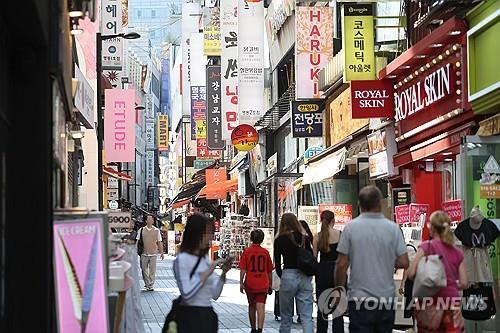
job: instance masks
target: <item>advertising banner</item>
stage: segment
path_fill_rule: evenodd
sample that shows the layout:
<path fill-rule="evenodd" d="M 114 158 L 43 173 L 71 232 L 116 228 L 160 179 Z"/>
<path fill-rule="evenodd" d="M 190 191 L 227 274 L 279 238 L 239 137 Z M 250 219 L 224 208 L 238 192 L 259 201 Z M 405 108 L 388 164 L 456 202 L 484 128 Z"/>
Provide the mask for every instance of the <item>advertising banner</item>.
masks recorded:
<path fill-rule="evenodd" d="M 190 55 L 190 37 L 191 33 L 197 33 L 199 30 L 199 23 L 201 11 L 199 3 L 182 3 L 182 34 L 181 38 L 182 54 L 182 99 L 183 103 L 182 110 L 182 115 L 190 115 L 191 107 L 190 88 L 191 84 Z"/>
<path fill-rule="evenodd" d="M 323 211 L 328 210 L 332 211 L 335 215 L 335 225 L 344 225 L 350 221 L 352 220 L 352 205 L 348 204 L 321 204 L 317 207 L 319 208 L 319 213 L 320 215 Z"/>
<path fill-rule="evenodd" d="M 315 234 L 320 231 L 319 225 L 319 210 L 318 206 L 300 206 L 299 204 L 298 209 L 298 218 L 299 220 L 303 220 L 307 222 L 313 234 Z"/>
<path fill-rule="evenodd" d="M 166 115 L 158 115 L 157 124 L 157 136 L 158 148 L 160 151 L 164 151 L 168 150 L 168 144 L 169 144 L 168 140 L 169 136 L 168 125 L 168 116 Z"/>
<path fill-rule="evenodd" d="M 207 66 L 206 69 L 207 97 L 207 117 L 206 121 L 207 143 L 208 148 L 212 150 L 221 150 L 225 149 L 225 143 L 222 137 L 221 105 L 221 66 Z"/>
<path fill-rule="evenodd" d="M 238 13 L 238 89 L 239 123 L 244 123 L 252 125 L 263 115 L 264 111 L 264 42 L 264 11 L 263 0 L 248 1 L 244 0 L 239 0 Z"/>
<path fill-rule="evenodd" d="M 223 115 L 222 118 L 222 140 L 229 140 L 233 129 L 238 125 L 238 67 L 237 63 L 238 59 L 238 20 L 237 16 L 238 10 L 238 0 L 220 0 L 221 48 L 221 84 L 222 88 L 221 105 Z"/>
<path fill-rule="evenodd" d="M 148 120 L 147 119 L 145 128 L 146 136 L 146 149 L 152 150 L 155 149 L 155 125 L 153 121 L 154 120 Z"/>
<path fill-rule="evenodd" d="M 319 73 L 328 63 L 333 56 L 333 8 L 329 7 L 296 7 L 296 20 L 295 24 L 296 30 L 296 41 L 295 46 L 297 82 L 296 89 L 296 99 L 309 99 L 313 98 L 317 99 L 321 97 L 321 93 L 319 89 Z"/>
<path fill-rule="evenodd" d="M 154 176 L 154 164 L 155 156 L 154 151 L 150 150 L 146 150 L 146 185 L 149 186 L 153 186 L 155 185 Z"/>
<path fill-rule="evenodd" d="M 125 90 L 121 89 L 105 89 L 104 135 L 104 145 L 107 162 L 135 162 L 135 90 L 129 89 Z"/>
<path fill-rule="evenodd" d="M 201 86 L 190 86 L 191 96 L 191 139 L 194 140 L 205 136 L 205 132 L 199 132 L 202 130 L 198 127 L 202 124 L 205 124 L 206 118 L 206 89 L 205 85 Z"/>
<path fill-rule="evenodd" d="M 369 169 L 370 177 L 377 177 L 387 175 L 389 171 L 388 166 L 389 168 L 386 143 L 386 130 L 379 130 L 367 136 L 369 159 Z"/>
<path fill-rule="evenodd" d="M 351 99 L 352 117 L 353 119 L 374 118 L 392 118 L 394 115 L 394 84 L 389 80 L 366 80 L 362 81 L 352 80 L 350 84 L 351 86 Z"/>
<path fill-rule="evenodd" d="M 427 204 L 420 204 L 412 203 L 408 206 L 410 206 L 410 223 L 416 223 L 420 225 L 420 223 L 424 223 L 429 220 L 429 216 L 430 214 L 429 209 L 429 205 Z"/>
<path fill-rule="evenodd" d="M 395 207 L 395 220 L 397 224 L 405 224 L 410 222 L 410 206 L 408 205 L 401 205 Z"/>
<path fill-rule="evenodd" d="M 77 108 L 80 121 L 81 121 L 85 128 L 90 129 L 94 128 L 94 92 L 91 86 L 85 76 L 81 71 L 79 67 L 75 65 L 75 77 L 78 81 L 77 87 L 74 100 L 75 102 L 75 107 Z"/>
<path fill-rule="evenodd" d="M 174 230 L 168 230 L 167 233 L 167 242 L 168 246 L 167 253 L 169 255 L 175 255 L 176 249 L 176 231 Z"/>
<path fill-rule="evenodd" d="M 107 286 L 106 276 L 107 254 L 105 254 L 102 218 L 88 218 L 87 219 L 55 221 L 53 226 L 54 238 L 54 270 L 57 310 L 58 332 L 62 333 L 85 332 L 109 332 L 108 325 Z"/>
<path fill-rule="evenodd" d="M 452 222 L 461 222 L 463 219 L 462 211 L 463 209 L 463 201 L 461 200 L 450 200 L 452 201 L 447 201 L 442 203 L 442 207 L 443 211 L 447 213 L 450 217 Z"/>
<path fill-rule="evenodd" d="M 310 100 L 306 101 L 292 101 L 292 137 L 302 137 L 306 138 L 311 137 L 323 137 L 323 121 L 324 101 L 319 100 Z"/>
<path fill-rule="evenodd" d="M 343 28 L 342 26 L 343 36 L 342 40 L 345 60 L 344 67 L 344 82 L 348 82 L 354 80 L 376 80 L 376 75 L 374 45 L 374 27 L 373 4 L 369 3 L 357 4 L 346 4 L 342 5 Z"/>
<path fill-rule="evenodd" d="M 204 24 L 203 28 L 204 50 L 204 54 L 207 56 L 221 56 L 221 48 L 220 21 L 220 7 L 212 7 L 212 8 L 205 6 L 203 10 L 203 20 Z"/>

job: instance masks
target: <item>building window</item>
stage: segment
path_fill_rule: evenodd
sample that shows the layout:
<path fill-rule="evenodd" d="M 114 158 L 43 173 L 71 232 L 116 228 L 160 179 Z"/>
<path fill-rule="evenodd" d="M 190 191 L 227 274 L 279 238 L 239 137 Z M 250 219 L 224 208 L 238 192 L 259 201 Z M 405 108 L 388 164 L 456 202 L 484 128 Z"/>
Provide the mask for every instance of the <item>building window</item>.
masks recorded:
<path fill-rule="evenodd" d="M 142 17 L 142 13 L 141 10 L 137 10 L 137 17 L 140 18 Z"/>
<path fill-rule="evenodd" d="M 151 10 L 151 17 L 154 18 L 156 17 L 156 11 L 155 10 Z"/>

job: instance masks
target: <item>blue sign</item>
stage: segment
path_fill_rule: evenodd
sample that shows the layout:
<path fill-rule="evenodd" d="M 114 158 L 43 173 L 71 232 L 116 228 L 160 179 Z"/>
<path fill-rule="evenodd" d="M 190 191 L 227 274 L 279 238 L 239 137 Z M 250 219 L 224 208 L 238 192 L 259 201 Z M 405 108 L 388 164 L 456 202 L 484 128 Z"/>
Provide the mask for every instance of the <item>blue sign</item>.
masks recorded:
<path fill-rule="evenodd" d="M 309 147 L 304 153 L 304 164 L 308 163 L 309 160 L 313 157 L 319 154 L 324 151 L 324 148 L 320 146 L 311 146 L 313 147 Z"/>
<path fill-rule="evenodd" d="M 323 120 L 324 100 L 306 100 L 304 101 L 292 101 L 292 136 L 296 138 L 323 137 Z"/>
<path fill-rule="evenodd" d="M 162 59 L 161 66 L 162 70 L 161 71 L 161 92 L 160 97 L 161 113 L 169 116 L 169 119 L 171 119 L 170 104 L 170 63 L 169 59 Z"/>

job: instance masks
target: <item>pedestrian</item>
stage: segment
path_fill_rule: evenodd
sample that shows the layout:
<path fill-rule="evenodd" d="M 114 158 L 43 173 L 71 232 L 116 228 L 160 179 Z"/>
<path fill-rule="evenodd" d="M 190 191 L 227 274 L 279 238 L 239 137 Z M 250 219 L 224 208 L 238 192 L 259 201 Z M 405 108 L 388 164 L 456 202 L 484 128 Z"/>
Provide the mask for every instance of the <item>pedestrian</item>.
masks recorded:
<path fill-rule="evenodd" d="M 406 245 L 402 234 L 397 224 L 385 218 L 382 213 L 382 193 L 376 186 L 367 186 L 360 190 L 358 201 L 361 213 L 358 217 L 347 223 L 343 231 L 337 248 L 338 256 L 336 263 L 335 282 L 337 287 L 341 288 L 345 286 L 348 268 L 350 268 L 348 291 L 349 333 L 363 332 L 392 332 L 395 316 L 394 305 L 392 301 L 395 297 L 395 285 L 393 277 L 395 268 L 407 268 L 409 264 Z"/>
<path fill-rule="evenodd" d="M 441 288 L 432 298 L 432 302 L 427 301 L 422 303 L 424 307 L 416 309 L 415 314 L 417 321 L 417 330 L 419 333 L 434 332 L 444 332 L 453 333 L 464 332 L 464 320 L 461 313 L 460 302 L 454 302 L 459 299 L 459 289 L 466 289 L 468 286 L 467 275 L 463 252 L 458 248 L 454 246 L 455 240 L 453 233 L 450 228 L 451 220 L 447 213 L 440 211 L 436 211 L 430 215 L 430 233 L 433 240 L 422 242 L 414 259 L 408 273 L 409 278 L 414 279 L 419 263 L 424 256 L 432 254 L 438 254 L 445 268 L 447 283 L 446 287 Z"/>
<path fill-rule="evenodd" d="M 293 315 L 294 297 L 297 303 L 297 312 L 301 319 L 302 328 L 304 333 L 313 333 L 312 313 L 313 307 L 313 298 L 312 277 L 307 275 L 298 269 L 298 260 L 299 246 L 303 247 L 312 252 L 311 242 L 293 213 L 285 213 L 282 216 L 277 237 L 274 242 L 274 256 L 276 271 L 281 280 L 279 298 L 281 319 L 280 326 L 280 333 L 289 333 L 291 330 Z M 281 265 L 283 257 L 283 270 Z"/>
<path fill-rule="evenodd" d="M 268 294 L 272 295 L 272 290 L 271 286 L 273 266 L 269 252 L 260 246 L 264 239 L 264 233 L 261 229 L 256 229 L 251 232 L 250 237 L 252 245 L 245 249 L 240 259 L 240 293 L 246 293 L 249 305 L 249 317 L 252 333 L 262 333 L 265 319 L 265 305 Z"/>
<path fill-rule="evenodd" d="M 178 333 L 215 333 L 218 329 L 218 318 L 212 306 L 212 299 L 217 300 L 221 294 L 226 278 L 226 273 L 231 268 L 232 258 L 221 259 L 211 262 L 208 254 L 214 234 L 214 225 L 207 217 L 201 214 L 195 213 L 188 217 L 179 252 L 174 262 L 174 275 L 181 295 L 180 305 L 176 310 L 175 318 Z M 222 267 L 222 274 L 213 273 L 217 266 Z"/>
<path fill-rule="evenodd" d="M 321 230 L 314 239 L 313 246 L 314 256 L 319 259 L 318 272 L 316 276 L 316 298 L 318 302 L 317 325 L 317 333 L 326 333 L 328 330 L 328 314 L 330 309 L 323 304 L 319 304 L 320 295 L 328 289 L 335 286 L 334 276 L 335 268 L 335 263 L 338 256 L 337 247 L 341 236 L 341 232 L 333 227 L 335 223 L 335 216 L 333 212 L 329 210 L 325 210 L 320 214 Z M 334 333 L 344 332 L 343 314 L 334 317 L 332 323 L 332 329 Z"/>
<path fill-rule="evenodd" d="M 403 276 L 402 280 L 400 284 L 399 293 L 403 296 L 404 300 L 404 305 L 403 318 L 412 318 L 412 328 L 407 331 L 407 333 L 415 333 L 415 328 L 416 322 L 413 309 L 413 298 L 412 294 L 413 290 L 413 280 L 408 277 L 409 268 L 403 270 Z M 417 250 L 410 240 L 410 244 L 407 244 L 407 251 L 408 253 L 410 266 L 415 259 Z"/>
<path fill-rule="evenodd" d="M 146 291 L 153 291 L 154 289 L 157 259 L 157 255 L 159 254 L 162 261 L 164 258 L 163 245 L 160 230 L 154 226 L 154 217 L 151 215 L 146 215 L 146 226 L 140 228 L 136 239 L 142 246 L 142 252 L 140 255 L 140 265 L 145 286 Z"/>

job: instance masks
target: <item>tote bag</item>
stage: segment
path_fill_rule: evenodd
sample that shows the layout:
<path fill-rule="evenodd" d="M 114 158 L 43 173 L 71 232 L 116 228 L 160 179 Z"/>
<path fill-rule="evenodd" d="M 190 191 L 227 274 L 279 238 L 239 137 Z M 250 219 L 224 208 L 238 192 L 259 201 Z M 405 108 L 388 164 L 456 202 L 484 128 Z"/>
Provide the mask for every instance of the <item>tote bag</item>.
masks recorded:
<path fill-rule="evenodd" d="M 447 280 L 445 268 L 440 255 L 436 254 L 432 254 L 428 251 L 429 255 L 423 257 L 418 264 L 413 287 L 413 297 L 420 298 L 433 296 L 442 288 L 447 286 Z M 429 246 L 429 250 L 432 250 L 431 242 L 428 242 Z"/>

